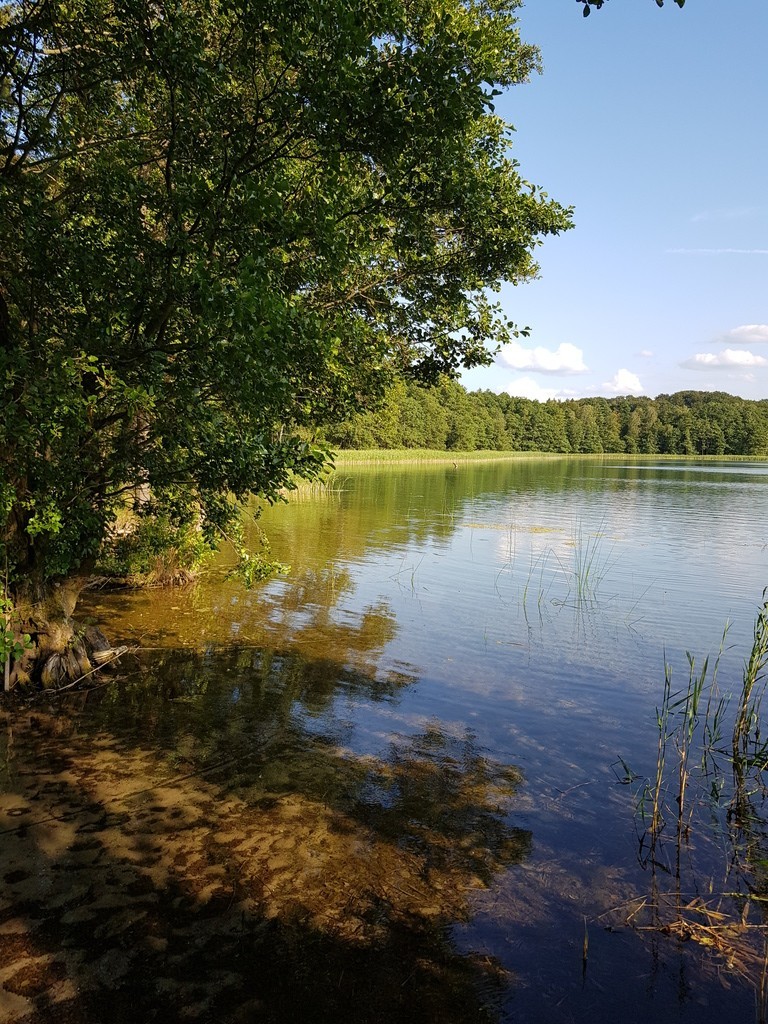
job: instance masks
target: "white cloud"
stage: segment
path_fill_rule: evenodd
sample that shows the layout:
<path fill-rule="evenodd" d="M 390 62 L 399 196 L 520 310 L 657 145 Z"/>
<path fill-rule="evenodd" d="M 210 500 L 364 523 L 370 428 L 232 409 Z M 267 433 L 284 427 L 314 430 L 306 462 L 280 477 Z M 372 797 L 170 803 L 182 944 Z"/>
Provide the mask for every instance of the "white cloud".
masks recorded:
<path fill-rule="evenodd" d="M 751 255 L 768 255 L 768 249 L 758 248 L 747 249 L 741 248 L 674 248 L 665 250 L 667 254 L 704 254 L 717 255 L 728 254 Z"/>
<path fill-rule="evenodd" d="M 609 382 L 604 382 L 603 387 L 618 395 L 623 394 L 640 394 L 645 390 L 637 375 L 625 368 L 620 368 Z"/>
<path fill-rule="evenodd" d="M 513 369 L 555 374 L 577 374 L 587 372 L 587 368 L 584 363 L 582 350 L 572 344 L 564 343 L 553 351 L 540 346 L 532 349 L 527 349 L 514 340 L 503 346 L 499 353 L 498 360 Z"/>
<path fill-rule="evenodd" d="M 743 325 L 728 331 L 725 337 L 745 344 L 764 343 L 768 343 L 768 325 L 764 324 L 752 324 L 750 325 Z"/>
<path fill-rule="evenodd" d="M 700 211 L 691 218 L 691 223 L 709 222 L 713 221 L 751 219 L 761 216 L 766 212 L 767 207 L 753 206 L 735 206 L 737 207 L 719 208 Z"/>
<path fill-rule="evenodd" d="M 726 349 L 721 353 L 717 354 L 711 353 L 699 353 L 681 363 L 682 367 L 697 369 L 712 369 L 737 367 L 738 368 L 768 366 L 768 358 L 756 355 L 746 350 Z"/>
<path fill-rule="evenodd" d="M 643 358 L 652 358 L 655 354 L 652 350 L 644 349 L 639 352 L 638 355 Z"/>
<path fill-rule="evenodd" d="M 516 379 L 509 383 L 503 390 L 514 397 L 522 397 L 542 402 L 553 399 L 559 399 L 573 397 L 575 393 L 571 391 L 542 387 L 536 380 L 531 377 L 524 376 Z"/>

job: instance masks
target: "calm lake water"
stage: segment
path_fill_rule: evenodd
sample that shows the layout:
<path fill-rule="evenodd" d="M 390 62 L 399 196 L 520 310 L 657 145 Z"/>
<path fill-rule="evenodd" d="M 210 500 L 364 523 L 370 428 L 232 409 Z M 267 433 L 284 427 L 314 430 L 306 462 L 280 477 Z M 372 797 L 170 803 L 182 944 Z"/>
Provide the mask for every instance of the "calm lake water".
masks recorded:
<path fill-rule="evenodd" d="M 768 573 L 768 463 L 530 458 L 496 463 L 343 469 L 329 483 L 264 512 L 259 523 L 290 573 L 248 592 L 226 576 L 226 556 L 194 589 L 86 596 L 82 606 L 112 638 L 140 649 L 124 658 L 116 683 L 71 701 L 66 716 L 16 724 L 19 762 L 61 749 L 67 793 L 53 775 L 35 798 L 19 771 L 1 786 L 8 810 L 28 808 L 32 824 L 12 850 L 10 918 L 25 899 L 48 930 L 47 908 L 58 899 L 67 912 L 50 934 L 79 952 L 58 969 L 75 987 L 50 1005 L 77 999 L 82 1019 L 97 1020 L 108 985 L 112 1020 L 163 1013 L 165 1020 L 522 1022 L 747 1021 L 761 1019 L 755 1008 L 768 845 L 757 792 L 749 829 L 728 814 L 729 776 L 709 803 L 699 798 L 714 779 L 697 779 L 681 844 L 671 820 L 651 854 L 636 801 L 655 774 L 665 663 L 675 690 L 687 686 L 690 663 L 718 657 L 719 694 L 738 691 Z M 79 853 L 80 903 L 55 872 Z M 44 824 L 40 808 L 57 793 L 71 808 L 60 824 Z M 135 916 L 124 924 L 125 902 L 102 899 L 111 884 L 132 894 Z M 726 949 L 716 928 L 733 919 L 747 925 Z M 24 871 L 24 858 L 55 879 L 43 892 Z M 10 991 L 39 1008 L 34 986 Z M 119 947 L 124 970 L 101 963 Z M 681 906 L 695 926 L 678 930 Z M 670 740 L 668 768 L 679 758 Z"/>

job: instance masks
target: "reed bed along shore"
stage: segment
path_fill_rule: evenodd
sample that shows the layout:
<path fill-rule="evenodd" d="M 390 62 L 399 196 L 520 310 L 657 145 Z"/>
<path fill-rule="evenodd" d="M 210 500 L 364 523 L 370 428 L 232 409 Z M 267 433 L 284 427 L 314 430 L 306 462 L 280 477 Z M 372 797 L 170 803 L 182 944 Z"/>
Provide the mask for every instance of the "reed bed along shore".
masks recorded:
<path fill-rule="evenodd" d="M 699 665 L 689 652 L 687 684 L 673 690 L 671 666 L 665 662 L 663 694 L 656 712 L 658 737 L 655 770 L 649 778 L 635 774 L 622 757 L 618 761 L 624 772 L 623 783 L 635 786 L 638 833 L 638 859 L 650 876 L 650 890 L 634 902 L 625 921 L 645 933 L 665 934 L 683 942 L 694 941 L 711 957 L 721 978 L 733 973 L 752 985 L 755 991 L 758 1024 L 768 1023 L 768 924 L 765 917 L 768 822 L 768 746 L 762 708 L 768 684 L 768 587 L 755 617 L 752 648 L 744 662 L 740 691 L 732 694 L 721 691 L 718 681 L 719 665 L 727 644 L 727 625 L 715 659 L 705 658 Z"/>
<path fill-rule="evenodd" d="M 597 458 L 609 461 L 655 462 L 659 461 L 682 462 L 721 461 L 738 462 L 768 462 L 768 456 L 677 455 L 672 454 L 586 453 L 542 452 L 538 451 L 500 451 L 496 450 L 452 451 L 425 449 L 343 449 L 335 452 L 334 461 L 337 468 L 355 465 L 408 463 L 448 463 L 461 464 L 493 461 L 546 460 L 561 459 L 592 460 Z"/>
<path fill-rule="evenodd" d="M 340 450 L 335 453 L 334 460 L 337 468 L 351 465 L 409 463 L 444 463 L 451 464 L 496 461 L 509 461 L 536 458 L 561 458 L 557 453 L 517 452 L 482 450 L 467 452 L 424 449 L 371 449 L 369 450 Z"/>

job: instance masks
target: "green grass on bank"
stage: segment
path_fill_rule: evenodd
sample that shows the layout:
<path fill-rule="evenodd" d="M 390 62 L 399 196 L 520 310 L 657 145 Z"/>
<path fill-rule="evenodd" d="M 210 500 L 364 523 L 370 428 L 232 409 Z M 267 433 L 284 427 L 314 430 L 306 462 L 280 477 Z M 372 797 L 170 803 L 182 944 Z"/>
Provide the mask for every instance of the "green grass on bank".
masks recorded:
<path fill-rule="evenodd" d="M 610 460 L 656 461 L 660 460 L 697 462 L 702 461 L 768 461 L 768 456 L 704 455 L 600 453 L 588 454 L 576 454 L 530 451 L 518 452 L 483 450 L 466 452 L 423 449 L 369 449 L 365 450 L 340 450 L 335 453 L 335 464 L 337 469 L 344 466 L 386 463 L 466 463 L 496 461 L 510 461 L 534 459 L 592 459 L 599 458 Z"/>
<path fill-rule="evenodd" d="M 471 452 L 422 449 L 368 449 L 366 450 L 338 450 L 335 455 L 336 466 L 375 463 L 407 463 L 418 462 L 441 463 L 460 463 L 525 459 L 533 457 L 558 457 L 552 453 L 526 452 L 505 452 L 489 450 L 469 451 Z"/>

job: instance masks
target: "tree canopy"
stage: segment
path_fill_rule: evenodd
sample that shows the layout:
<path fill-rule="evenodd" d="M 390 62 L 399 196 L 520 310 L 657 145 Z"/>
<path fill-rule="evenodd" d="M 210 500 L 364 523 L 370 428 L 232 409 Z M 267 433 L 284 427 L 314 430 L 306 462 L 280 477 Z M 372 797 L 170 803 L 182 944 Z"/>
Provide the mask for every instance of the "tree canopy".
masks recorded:
<path fill-rule="evenodd" d="M 768 400 L 752 401 L 719 392 L 685 391 L 652 399 L 644 396 L 598 397 L 544 402 L 487 391 L 468 392 L 456 381 L 443 380 L 435 387 L 423 387 L 401 379 L 390 388 L 380 409 L 355 415 L 348 422 L 324 428 L 323 434 L 339 448 L 529 451 L 569 453 L 614 453 L 687 455 L 768 456 Z"/>
<path fill-rule="evenodd" d="M 425 380 L 488 360 L 488 348 L 516 331 L 487 296 L 503 280 L 522 281 L 537 273 L 533 250 L 545 236 L 570 227 L 570 212 L 524 178 L 510 151 L 511 129 L 493 111 L 498 91 L 524 81 L 538 68 L 538 52 L 519 38 L 515 0 L 2 0 L 0 8 L 0 512 L 2 540 L 16 577 L 38 586 L 87 564 L 100 550 L 118 509 L 134 494 L 136 516 L 162 517 L 176 529 L 195 522 L 212 542 L 233 523 L 238 503 L 254 493 L 273 499 L 294 473 L 316 474 L 325 452 L 302 439 L 301 426 L 342 420 L 380 394 L 394 369 Z"/>
<path fill-rule="evenodd" d="M 606 0 L 576 0 L 584 6 L 582 12 L 585 17 L 590 15 L 592 8 L 601 9 Z M 674 0 L 674 2 L 679 8 L 683 8 L 686 0 Z M 664 7 L 664 0 L 655 0 L 656 5 L 659 7 Z"/>

